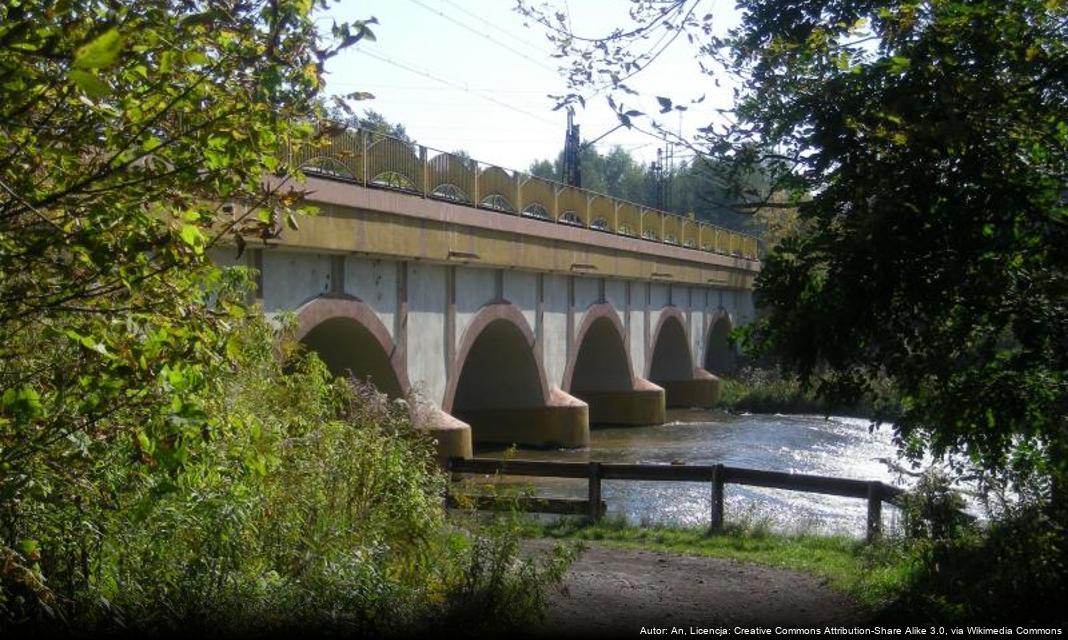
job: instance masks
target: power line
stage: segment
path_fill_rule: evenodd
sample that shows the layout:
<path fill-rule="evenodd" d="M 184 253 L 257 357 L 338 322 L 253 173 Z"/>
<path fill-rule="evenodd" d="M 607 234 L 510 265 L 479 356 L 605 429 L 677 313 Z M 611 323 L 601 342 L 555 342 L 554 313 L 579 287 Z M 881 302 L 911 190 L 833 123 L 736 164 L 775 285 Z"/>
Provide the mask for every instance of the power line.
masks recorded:
<path fill-rule="evenodd" d="M 468 16 L 502 33 L 505 33 L 516 41 L 524 44 L 542 56 L 545 52 L 542 47 L 536 45 L 525 39 L 520 37 L 477 15 L 469 11 L 451 0 L 442 0 Z"/>
<path fill-rule="evenodd" d="M 470 26 L 455 19 L 441 11 L 435 9 L 418 0 L 409 0 L 414 4 L 430 12 L 435 14 L 448 21 L 503 48 L 512 53 L 556 75 L 558 70 L 542 63 L 530 57 L 524 53 Z"/>
<path fill-rule="evenodd" d="M 558 126 L 558 123 L 548 120 L 523 109 L 516 107 L 487 95 L 476 92 L 467 87 L 451 81 L 443 79 L 424 70 L 419 69 L 408 64 L 388 57 L 377 54 L 357 46 L 356 50 L 369 56 L 391 65 L 428 78 L 441 83 L 452 86 L 497 105 L 522 114 L 554 127 Z"/>
<path fill-rule="evenodd" d="M 461 90 L 454 87 L 436 87 L 424 85 L 404 85 L 356 82 L 331 81 L 330 85 L 339 86 L 344 86 L 371 89 L 375 88 L 396 90 L 431 91 L 452 91 Z M 502 93 L 540 95 L 546 95 L 545 90 L 533 90 L 503 89 L 496 87 L 484 87 L 468 86 L 467 89 L 475 91 L 488 91 Z"/>

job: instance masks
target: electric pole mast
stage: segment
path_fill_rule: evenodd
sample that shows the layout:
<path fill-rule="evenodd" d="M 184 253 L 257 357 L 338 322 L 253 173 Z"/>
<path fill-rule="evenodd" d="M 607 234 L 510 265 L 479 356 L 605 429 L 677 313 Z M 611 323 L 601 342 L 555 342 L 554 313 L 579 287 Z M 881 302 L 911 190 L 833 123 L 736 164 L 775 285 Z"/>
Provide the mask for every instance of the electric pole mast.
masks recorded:
<path fill-rule="evenodd" d="M 580 142 L 579 125 L 575 124 L 573 120 L 574 111 L 569 108 L 567 114 L 567 129 L 561 170 L 562 174 L 561 178 L 564 183 L 571 186 L 581 187 L 581 171 L 579 159 L 580 149 Z"/>

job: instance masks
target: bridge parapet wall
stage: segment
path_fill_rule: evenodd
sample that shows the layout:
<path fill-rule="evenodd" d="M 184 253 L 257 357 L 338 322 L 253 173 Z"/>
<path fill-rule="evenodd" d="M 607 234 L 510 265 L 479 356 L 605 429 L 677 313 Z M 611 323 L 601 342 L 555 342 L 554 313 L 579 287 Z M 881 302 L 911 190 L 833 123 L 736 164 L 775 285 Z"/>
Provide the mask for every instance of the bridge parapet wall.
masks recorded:
<path fill-rule="evenodd" d="M 415 194 L 444 201 L 619 235 L 754 260 L 758 259 L 760 247 L 757 238 L 684 216 L 645 207 L 603 194 L 558 183 L 374 132 L 357 129 L 336 128 L 323 131 L 313 142 L 287 150 L 285 157 L 289 164 L 315 176 Z"/>

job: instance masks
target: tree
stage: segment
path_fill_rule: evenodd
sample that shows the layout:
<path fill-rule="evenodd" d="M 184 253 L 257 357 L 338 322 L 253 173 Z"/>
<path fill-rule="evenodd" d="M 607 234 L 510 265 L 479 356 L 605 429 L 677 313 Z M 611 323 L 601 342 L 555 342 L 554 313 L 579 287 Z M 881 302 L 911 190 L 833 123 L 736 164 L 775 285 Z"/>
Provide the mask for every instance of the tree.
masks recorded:
<path fill-rule="evenodd" d="M 703 51 L 702 69 L 742 77 L 731 125 L 706 127 L 690 145 L 743 175 L 760 165 L 772 178 L 754 207 L 797 207 L 798 225 L 765 261 L 755 296 L 766 315 L 747 333 L 749 346 L 774 352 L 830 400 L 849 401 L 868 390 L 873 379 L 888 376 L 903 405 L 893 419 L 898 440 L 907 453 L 961 454 L 987 472 L 986 479 L 1012 474 L 1039 479 L 1035 497 L 1050 505 L 1068 478 L 1068 255 L 1065 177 L 1068 173 L 1068 19 L 1064 2 L 1039 0 L 907 1 L 818 0 L 788 4 L 766 0 L 742 0 L 740 26 L 724 39 L 712 34 L 713 14 L 700 17 L 695 0 L 637 2 L 631 14 L 638 26 L 618 29 L 604 38 L 580 38 L 549 12 L 521 5 L 521 10 L 541 22 L 568 61 L 572 90 L 561 102 L 573 101 L 597 79 L 608 77 L 610 94 L 629 96 L 628 78 L 655 61 L 656 55 L 626 51 L 659 29 L 686 35 Z M 660 102 L 668 110 L 682 106 L 665 97 Z M 786 192 L 780 204 L 768 201 L 771 194 Z M 625 116 L 619 99 L 611 104 Z"/>
<path fill-rule="evenodd" d="M 212 373 L 227 366 L 227 329 L 243 312 L 241 295 L 229 276 L 211 266 L 206 253 L 223 237 L 270 237 L 280 222 L 298 213 L 299 193 L 281 193 L 263 186 L 265 175 L 285 177 L 299 173 L 285 163 L 286 146 L 311 142 L 314 99 L 322 85 L 322 64 L 340 49 L 371 34 L 365 23 L 335 25 L 332 45 L 319 40 L 308 2 L 189 3 L 157 0 L 144 2 L 0 3 L 0 338 L 0 565 L 0 615 L 8 611 L 7 594 L 48 589 L 32 576 L 72 561 L 62 549 L 40 548 L 38 534 L 70 526 L 68 509 L 90 499 L 99 478 L 93 462 L 118 442 L 135 443 L 145 473 L 171 474 L 185 463 L 188 442 L 212 438 L 213 425 L 196 396 Z"/>
<path fill-rule="evenodd" d="M 333 103 L 322 102 L 321 107 L 324 117 L 343 126 L 360 129 L 397 138 L 411 144 L 415 143 L 414 139 L 409 136 L 403 124 L 390 122 L 383 114 L 368 108 L 360 115 L 346 103 L 343 97 L 334 97 Z M 370 95 L 358 91 L 356 94 L 349 94 L 364 98 Z"/>
<path fill-rule="evenodd" d="M 750 215 L 738 213 L 731 204 L 732 195 L 715 168 L 707 159 L 701 158 L 696 162 L 683 162 L 668 176 L 662 178 L 667 187 L 661 199 L 656 197 L 657 180 L 652 171 L 634 159 L 631 153 L 616 145 L 606 154 L 602 154 L 593 146 L 584 146 L 579 154 L 583 173 L 583 187 L 646 206 L 655 207 L 683 215 L 693 213 L 697 219 L 709 222 L 728 229 L 759 234 L 764 232 L 763 220 Z M 533 162 L 529 169 L 530 174 L 544 179 L 560 181 L 563 154 L 562 150 L 554 161 L 542 160 Z"/>

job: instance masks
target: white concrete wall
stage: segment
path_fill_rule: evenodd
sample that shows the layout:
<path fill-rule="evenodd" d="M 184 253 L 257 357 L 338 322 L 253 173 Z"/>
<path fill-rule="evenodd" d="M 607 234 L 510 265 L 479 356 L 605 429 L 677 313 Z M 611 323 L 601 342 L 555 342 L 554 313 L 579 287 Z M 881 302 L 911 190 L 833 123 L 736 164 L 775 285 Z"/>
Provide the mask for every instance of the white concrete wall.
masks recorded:
<path fill-rule="evenodd" d="M 536 323 L 537 309 L 537 275 L 532 273 L 509 270 L 504 270 L 503 275 L 503 291 L 505 299 L 519 307 L 532 331 L 537 331 Z"/>
<path fill-rule="evenodd" d="M 630 333 L 629 337 L 632 368 L 635 376 L 644 378 L 646 366 L 645 341 L 645 310 L 646 297 L 649 284 L 640 282 L 632 282 L 628 284 L 631 289 Z"/>
<path fill-rule="evenodd" d="M 344 292 L 361 300 L 372 308 L 389 331 L 392 340 L 396 341 L 396 328 L 395 315 L 398 307 L 397 294 L 398 272 L 401 262 L 352 256 L 347 256 L 344 265 Z"/>
<path fill-rule="evenodd" d="M 496 294 L 496 270 L 488 269 L 457 267 L 455 271 L 455 285 L 457 333 L 456 332 L 457 346 L 462 340 L 466 329 L 474 317 L 483 306 L 494 299 Z"/>
<path fill-rule="evenodd" d="M 329 292 L 331 288 L 331 271 L 330 256 L 325 254 L 264 250 L 263 255 L 263 305 L 266 312 L 274 312 L 295 309 L 311 299 Z"/>
<path fill-rule="evenodd" d="M 443 398 L 447 382 L 448 366 L 446 355 L 446 267 L 418 262 L 408 262 L 407 287 L 408 292 L 407 351 L 407 364 L 409 379 L 415 391 L 440 404 Z"/>
<path fill-rule="evenodd" d="M 542 357 L 547 379 L 552 385 L 561 386 L 567 363 L 568 347 L 566 342 L 568 301 L 568 282 L 566 276 L 550 274 L 545 274 L 544 279 L 544 325 L 543 329 L 544 343 Z"/>
<path fill-rule="evenodd" d="M 708 329 L 721 307 L 731 313 L 736 327 L 754 318 L 751 292 L 708 287 L 673 285 L 543 273 L 542 361 L 549 384 L 561 387 L 571 350 L 568 344 L 569 280 L 573 280 L 574 309 L 571 333 L 575 337 L 589 307 L 601 301 L 602 281 L 605 300 L 616 310 L 629 333 L 626 337 L 634 375 L 646 375 L 646 331 L 650 340 L 664 308 L 671 303 L 688 319 L 689 344 L 695 365 L 703 366 Z M 449 370 L 447 272 L 455 268 L 455 319 L 454 346 L 458 349 L 468 326 L 483 306 L 497 300 L 498 294 L 519 308 L 531 329 L 538 335 L 538 273 L 460 266 L 454 267 L 413 261 L 406 263 L 408 308 L 406 335 L 408 377 L 414 389 L 435 402 L 443 402 Z M 295 309 L 307 301 L 331 292 L 332 255 L 268 250 L 263 252 L 263 295 L 265 311 L 272 312 Z M 400 341 L 400 262 L 352 255 L 344 257 L 344 293 L 364 301 L 378 316 L 396 343 Z M 235 259 L 233 251 L 217 250 L 211 255 L 219 265 L 248 265 L 248 258 Z M 649 328 L 645 328 L 647 295 L 649 302 Z"/>

